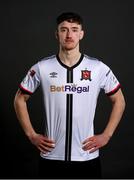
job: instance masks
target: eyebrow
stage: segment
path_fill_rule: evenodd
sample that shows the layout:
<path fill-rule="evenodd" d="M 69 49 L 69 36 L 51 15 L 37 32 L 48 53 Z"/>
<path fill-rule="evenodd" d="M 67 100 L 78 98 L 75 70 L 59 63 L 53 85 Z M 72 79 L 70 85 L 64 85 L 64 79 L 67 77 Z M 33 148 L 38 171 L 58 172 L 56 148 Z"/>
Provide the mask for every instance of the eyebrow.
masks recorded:
<path fill-rule="evenodd" d="M 61 27 L 59 28 L 61 29 L 68 29 L 68 27 L 63 26 Z M 79 27 L 71 27 L 71 29 L 79 29 Z"/>

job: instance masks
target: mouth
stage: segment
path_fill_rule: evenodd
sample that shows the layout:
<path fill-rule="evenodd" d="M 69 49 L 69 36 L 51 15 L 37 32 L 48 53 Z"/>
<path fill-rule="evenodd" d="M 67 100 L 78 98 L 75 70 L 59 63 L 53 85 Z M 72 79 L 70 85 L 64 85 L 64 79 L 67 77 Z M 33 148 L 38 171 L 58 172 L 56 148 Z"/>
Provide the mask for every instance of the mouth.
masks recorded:
<path fill-rule="evenodd" d="M 65 40 L 65 43 L 73 43 L 75 41 L 71 40 Z"/>
<path fill-rule="evenodd" d="M 72 44 L 73 44 L 73 41 L 66 41 L 65 44 L 69 44 L 67 45 Z"/>

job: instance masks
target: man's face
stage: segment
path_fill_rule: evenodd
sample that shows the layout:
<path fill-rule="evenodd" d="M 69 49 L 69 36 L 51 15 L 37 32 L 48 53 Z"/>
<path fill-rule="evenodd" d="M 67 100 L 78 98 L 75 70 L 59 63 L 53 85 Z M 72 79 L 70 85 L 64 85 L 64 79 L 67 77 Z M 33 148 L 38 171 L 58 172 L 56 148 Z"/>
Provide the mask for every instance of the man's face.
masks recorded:
<path fill-rule="evenodd" d="M 57 37 L 59 41 L 61 48 L 65 50 L 71 50 L 77 47 L 79 43 L 79 42 L 83 37 L 84 32 L 83 31 L 81 25 L 77 24 L 78 23 L 74 23 L 70 22 L 72 23 L 65 21 L 63 21 L 63 22 L 59 24 L 57 33 Z"/>

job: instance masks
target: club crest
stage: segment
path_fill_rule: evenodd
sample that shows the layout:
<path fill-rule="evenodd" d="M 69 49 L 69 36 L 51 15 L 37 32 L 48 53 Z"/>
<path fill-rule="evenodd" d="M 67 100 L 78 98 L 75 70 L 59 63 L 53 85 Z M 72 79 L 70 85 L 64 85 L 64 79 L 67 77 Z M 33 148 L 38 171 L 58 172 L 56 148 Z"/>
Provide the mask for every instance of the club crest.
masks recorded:
<path fill-rule="evenodd" d="M 86 70 L 82 70 L 81 73 L 81 80 L 87 80 L 91 81 L 91 71 Z"/>

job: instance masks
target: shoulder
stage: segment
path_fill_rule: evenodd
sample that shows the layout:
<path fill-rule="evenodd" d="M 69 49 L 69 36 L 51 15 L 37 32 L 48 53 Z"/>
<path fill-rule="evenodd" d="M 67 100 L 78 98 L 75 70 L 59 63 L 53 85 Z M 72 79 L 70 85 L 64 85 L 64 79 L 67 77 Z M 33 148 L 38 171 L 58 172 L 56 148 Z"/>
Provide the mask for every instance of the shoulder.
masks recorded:
<path fill-rule="evenodd" d="M 38 62 L 37 64 L 40 66 L 44 65 L 45 64 L 50 64 L 54 62 L 56 58 L 56 55 L 52 55 L 52 56 L 45 57 L 43 58 L 39 61 Z"/>
<path fill-rule="evenodd" d="M 41 59 L 40 61 L 48 61 L 56 58 L 56 55 L 50 55 L 52 56 L 48 56 Z"/>
<path fill-rule="evenodd" d="M 89 56 L 85 54 L 84 53 L 84 57 L 85 61 L 91 65 L 91 64 L 97 66 L 101 66 L 103 63 L 101 60 L 94 57 Z"/>
<path fill-rule="evenodd" d="M 56 60 L 54 60 L 56 56 L 57 55 L 53 55 L 51 56 L 45 57 L 37 61 L 36 62 L 36 63 L 31 66 L 30 70 L 31 72 L 31 70 L 34 71 L 38 72 L 39 71 L 42 66 L 43 68 L 45 64 L 45 66 L 48 64 L 52 65 L 50 64 Z"/>
<path fill-rule="evenodd" d="M 106 64 L 100 59 L 86 55 L 87 54 L 84 54 L 84 58 L 87 63 L 91 66 L 97 68 L 99 70 L 100 68 L 100 71 L 108 71 L 110 69 L 108 65 Z"/>

